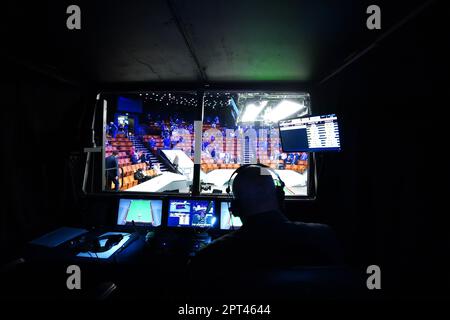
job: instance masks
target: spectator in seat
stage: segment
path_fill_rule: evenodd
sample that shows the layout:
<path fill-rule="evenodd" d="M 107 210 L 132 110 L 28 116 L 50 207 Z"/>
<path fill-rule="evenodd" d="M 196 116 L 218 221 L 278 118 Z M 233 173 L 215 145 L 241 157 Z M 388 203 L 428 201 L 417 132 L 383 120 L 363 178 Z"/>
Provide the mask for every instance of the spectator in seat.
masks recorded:
<path fill-rule="evenodd" d="M 149 141 L 149 146 L 151 151 L 154 151 L 156 147 L 156 139 L 155 141 L 154 137 L 150 137 L 152 138 Z"/>
<path fill-rule="evenodd" d="M 134 166 L 134 164 L 138 164 L 139 162 L 139 157 L 137 152 L 133 152 L 131 156 L 131 162 Z"/>
<path fill-rule="evenodd" d="M 168 134 L 167 134 L 164 139 L 163 142 L 164 148 L 166 149 L 170 149 L 171 145 L 171 140 Z"/>
<path fill-rule="evenodd" d="M 209 141 L 204 141 L 202 145 L 202 150 L 206 150 L 209 145 Z"/>
<path fill-rule="evenodd" d="M 293 164 L 296 165 L 297 165 L 300 159 L 300 155 L 299 153 L 295 153 L 293 156 Z"/>
<path fill-rule="evenodd" d="M 146 174 L 144 170 L 140 168 L 134 174 L 134 179 L 138 181 L 139 184 L 146 181 L 151 179 L 151 177 Z"/>
<path fill-rule="evenodd" d="M 146 162 L 151 169 L 152 166 L 151 155 L 148 153 L 146 155 Z"/>
<path fill-rule="evenodd" d="M 114 185 L 114 189 L 116 192 L 119 191 L 119 175 L 120 175 L 119 171 L 118 156 L 119 152 L 117 151 L 113 151 L 112 155 L 111 155 L 105 159 L 106 179 L 106 190 L 112 190 L 111 186 L 112 182 Z"/>
<path fill-rule="evenodd" d="M 282 153 L 281 156 L 281 160 L 283 160 L 284 164 L 287 164 L 287 154 L 286 153 Z"/>
<path fill-rule="evenodd" d="M 287 156 L 285 163 L 286 162 L 288 164 L 293 164 L 293 154 L 291 153 L 290 152 Z"/>
<path fill-rule="evenodd" d="M 299 160 L 302 161 L 307 161 L 308 159 L 308 154 L 306 152 L 302 152 L 302 153 Z"/>
<path fill-rule="evenodd" d="M 111 137 L 116 138 L 117 133 L 118 129 L 116 125 L 115 126 L 114 122 L 110 122 L 109 131 L 110 129 L 110 136 L 113 136 Z"/>
<path fill-rule="evenodd" d="M 229 153 L 227 153 L 229 152 L 225 153 L 224 162 L 227 164 L 231 162 L 231 158 Z"/>
<path fill-rule="evenodd" d="M 140 152 L 140 155 L 139 159 L 140 163 L 147 163 L 146 155 L 142 152 Z"/>

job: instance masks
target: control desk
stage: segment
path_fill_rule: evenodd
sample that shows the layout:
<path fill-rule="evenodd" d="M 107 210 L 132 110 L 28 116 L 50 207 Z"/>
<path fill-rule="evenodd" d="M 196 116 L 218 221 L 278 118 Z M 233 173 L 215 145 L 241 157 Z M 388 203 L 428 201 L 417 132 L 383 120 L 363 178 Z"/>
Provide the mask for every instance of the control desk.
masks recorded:
<path fill-rule="evenodd" d="M 215 239 L 242 226 L 241 220 L 231 215 L 228 202 L 213 200 L 205 198 L 173 197 L 166 199 L 137 198 L 128 196 L 119 199 L 114 214 L 114 223 L 108 226 L 92 228 L 78 228 L 66 227 L 60 228 L 31 241 L 24 252 L 24 257 L 29 265 L 39 266 L 46 270 L 55 270 L 65 276 L 64 269 L 71 265 L 79 266 L 92 285 L 100 281 L 115 281 L 128 297 L 135 290 L 142 291 L 149 285 L 158 292 L 158 299 L 165 295 L 173 297 L 174 293 L 182 295 L 189 276 L 188 263 L 198 250 L 206 246 Z M 47 275 L 53 279 L 52 275 Z"/>

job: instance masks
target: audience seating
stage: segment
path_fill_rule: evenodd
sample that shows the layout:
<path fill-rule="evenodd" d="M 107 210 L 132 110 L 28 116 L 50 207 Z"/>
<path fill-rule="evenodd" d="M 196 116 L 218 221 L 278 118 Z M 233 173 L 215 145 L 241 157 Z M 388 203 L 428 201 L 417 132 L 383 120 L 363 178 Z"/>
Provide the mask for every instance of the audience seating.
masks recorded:
<path fill-rule="evenodd" d="M 118 160 L 119 166 L 122 170 L 123 182 L 124 186 L 121 186 L 121 190 L 129 188 L 137 184 L 134 178 L 134 173 L 139 169 L 146 169 L 146 164 L 141 164 L 131 165 L 130 153 L 133 143 L 123 134 L 117 134 L 115 138 L 108 136 L 107 146 L 105 148 L 105 156 L 107 157 L 111 155 L 113 151 L 119 151 Z M 289 164 L 284 164 L 284 160 L 274 160 L 270 158 L 273 148 L 278 149 L 280 141 L 278 137 L 266 138 L 259 136 L 255 142 L 259 145 L 264 144 L 265 151 L 261 150 L 257 150 L 257 161 L 274 169 L 278 168 L 280 165 L 286 169 L 304 173 L 308 166 L 308 161 L 298 161 L 297 165 Z M 237 169 L 241 164 L 227 163 L 222 159 L 214 159 L 208 156 L 202 155 L 201 160 L 201 170 L 207 173 L 213 170 L 220 169 Z M 143 135 L 142 139 L 148 146 L 148 142 L 153 138 L 155 141 L 155 148 L 151 150 L 154 154 L 159 149 L 163 148 L 163 139 L 161 136 L 161 125 L 154 123 L 149 125 L 150 133 L 152 134 Z M 235 140 L 231 145 L 224 140 L 222 146 L 224 152 L 230 154 L 232 159 L 236 159 L 239 150 L 242 146 L 242 140 Z M 191 133 L 191 143 L 188 138 L 177 144 L 176 148 L 188 153 L 191 149 L 195 137 Z M 204 132 L 213 126 L 207 123 L 203 125 Z M 163 121 L 164 124 L 170 127 L 169 121 Z M 150 175 L 154 175 L 153 169 L 148 171 Z M 216 129 L 221 129 L 221 125 L 216 125 Z M 188 154 L 192 159 L 193 157 Z"/>
<path fill-rule="evenodd" d="M 136 171 L 132 171 L 132 166 L 127 166 L 125 170 L 123 170 L 127 172 L 127 175 L 124 174 L 123 181 L 123 185 L 122 182 L 122 178 L 119 178 L 120 191 L 121 190 L 125 190 L 137 185 L 139 181 L 134 178 L 134 172 Z M 152 169 L 148 169 L 150 170 L 145 170 L 146 175 L 151 177 L 156 175 L 156 172 Z M 114 183 L 111 183 L 111 188 L 114 188 Z M 139 168 L 145 168 L 145 163 L 144 166 L 138 167 Z"/>

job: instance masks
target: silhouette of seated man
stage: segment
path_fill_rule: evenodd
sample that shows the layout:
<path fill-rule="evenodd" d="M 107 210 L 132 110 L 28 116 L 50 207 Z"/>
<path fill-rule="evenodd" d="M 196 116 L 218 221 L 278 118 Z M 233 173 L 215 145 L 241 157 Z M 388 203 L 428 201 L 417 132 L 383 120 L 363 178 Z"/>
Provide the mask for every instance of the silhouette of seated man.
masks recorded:
<path fill-rule="evenodd" d="M 241 218 L 243 225 L 239 230 L 233 231 L 217 239 L 197 253 L 190 262 L 190 270 L 194 273 L 198 270 L 209 268 L 225 270 L 241 270 L 247 268 L 251 270 L 304 266 L 324 266 L 341 265 L 342 260 L 340 248 L 334 233 L 328 225 L 289 221 L 282 212 L 284 197 L 278 197 L 274 181 L 268 169 L 257 166 L 250 166 L 245 168 L 237 174 L 232 185 L 233 202 L 231 206 L 232 214 Z"/>

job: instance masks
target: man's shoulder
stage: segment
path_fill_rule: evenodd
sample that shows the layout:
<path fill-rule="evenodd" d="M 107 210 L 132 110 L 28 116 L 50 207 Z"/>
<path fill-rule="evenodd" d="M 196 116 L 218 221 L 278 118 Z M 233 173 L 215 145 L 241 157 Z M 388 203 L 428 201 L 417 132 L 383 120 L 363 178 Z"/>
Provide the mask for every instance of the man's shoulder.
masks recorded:
<path fill-rule="evenodd" d="M 331 227 L 329 225 L 320 223 L 316 223 L 304 222 L 295 221 L 293 222 L 289 222 L 290 225 L 295 226 L 295 228 L 312 230 L 323 231 L 331 231 Z"/>
<path fill-rule="evenodd" d="M 316 223 L 294 222 L 289 221 L 284 223 L 284 227 L 279 230 L 280 233 L 284 234 L 284 236 L 292 238 L 293 237 L 299 238 L 299 240 L 307 240 L 312 241 L 321 239 L 324 240 L 333 240 L 335 236 L 333 229 L 327 224 Z"/>

